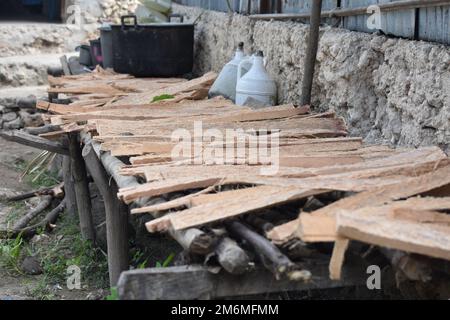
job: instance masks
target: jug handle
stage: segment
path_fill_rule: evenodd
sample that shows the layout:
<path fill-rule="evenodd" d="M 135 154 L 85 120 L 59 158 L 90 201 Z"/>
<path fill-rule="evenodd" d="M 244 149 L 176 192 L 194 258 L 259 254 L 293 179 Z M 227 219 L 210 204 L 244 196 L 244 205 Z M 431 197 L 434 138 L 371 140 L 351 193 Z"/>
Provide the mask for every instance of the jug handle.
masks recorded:
<path fill-rule="evenodd" d="M 239 80 L 242 76 L 242 70 L 244 65 L 247 64 L 251 66 L 253 64 L 252 59 L 253 61 L 253 57 L 248 57 L 246 58 L 245 58 L 239 63 L 238 68 L 237 79 Z"/>

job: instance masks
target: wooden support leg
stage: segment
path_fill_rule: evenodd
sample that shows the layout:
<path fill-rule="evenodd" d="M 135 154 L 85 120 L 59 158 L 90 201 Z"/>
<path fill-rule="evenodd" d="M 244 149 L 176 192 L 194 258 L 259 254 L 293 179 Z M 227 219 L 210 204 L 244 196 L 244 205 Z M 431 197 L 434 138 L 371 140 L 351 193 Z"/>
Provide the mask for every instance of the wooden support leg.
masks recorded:
<path fill-rule="evenodd" d="M 342 270 L 345 260 L 345 256 L 351 240 L 341 237 L 336 240 L 329 268 L 330 272 L 330 276 L 331 280 L 341 280 L 342 274 Z"/>
<path fill-rule="evenodd" d="M 65 199 L 66 207 L 68 214 L 72 217 L 77 217 L 77 211 L 76 196 L 73 175 L 72 177 L 71 162 L 71 157 L 65 156 L 63 160 L 63 172 Z"/>
<path fill-rule="evenodd" d="M 103 167 L 90 143 L 84 147 L 82 155 L 85 160 L 88 169 L 94 181 L 99 189 L 104 201 L 106 216 L 107 238 L 108 258 L 108 262 L 110 282 L 111 287 L 115 287 L 122 272 L 129 269 L 128 250 L 128 208 L 118 200 L 117 195 L 118 189 L 116 184 L 113 179 L 110 179 L 106 171 Z"/>
<path fill-rule="evenodd" d="M 95 231 L 93 221 L 90 196 L 86 168 L 82 155 L 79 141 L 77 133 L 68 133 L 69 143 L 69 150 L 71 157 L 71 165 L 72 175 L 74 179 L 75 192 L 81 231 L 82 235 L 85 240 L 89 240 L 95 243 Z"/>

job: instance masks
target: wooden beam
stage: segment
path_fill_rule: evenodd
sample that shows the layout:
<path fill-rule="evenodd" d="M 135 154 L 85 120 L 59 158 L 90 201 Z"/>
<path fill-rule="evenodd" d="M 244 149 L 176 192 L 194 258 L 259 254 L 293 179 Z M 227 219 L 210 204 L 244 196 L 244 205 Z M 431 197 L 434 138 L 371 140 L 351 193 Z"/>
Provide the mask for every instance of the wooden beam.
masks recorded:
<path fill-rule="evenodd" d="M 67 147 L 60 142 L 50 141 L 46 139 L 36 136 L 27 133 L 22 131 L 0 131 L 0 136 L 6 140 L 24 145 L 35 148 L 40 150 L 44 150 L 59 154 L 65 155 L 69 155 L 69 151 Z"/>
<path fill-rule="evenodd" d="M 350 269 L 344 269 L 342 282 L 329 280 L 327 264 L 304 265 L 304 268 L 313 271 L 312 280 L 307 282 L 283 280 L 276 281 L 270 271 L 259 269 L 241 276 L 233 276 L 225 272 L 211 273 L 207 267 L 197 266 L 187 266 L 128 271 L 122 274 L 118 284 L 119 297 L 123 300 L 181 300 L 214 299 L 242 296 L 247 296 L 280 292 L 299 291 L 347 287 L 363 285 L 366 281 L 366 269 L 362 266 L 354 266 Z"/>
<path fill-rule="evenodd" d="M 115 181 L 110 181 L 109 176 L 103 167 L 91 145 L 89 144 L 84 147 L 82 154 L 90 173 L 102 196 L 105 207 L 107 236 L 108 266 L 109 272 L 110 284 L 111 288 L 116 286 L 121 273 L 129 269 L 128 248 L 128 208 L 119 201 L 116 196 L 118 189 Z"/>
<path fill-rule="evenodd" d="M 81 151 L 80 144 L 77 133 L 68 133 L 69 143 L 69 148 L 72 161 L 71 162 L 71 168 L 74 181 L 77 205 L 81 232 L 84 239 L 89 240 L 95 243 L 95 232 L 93 220 L 91 203 L 86 167 Z"/>

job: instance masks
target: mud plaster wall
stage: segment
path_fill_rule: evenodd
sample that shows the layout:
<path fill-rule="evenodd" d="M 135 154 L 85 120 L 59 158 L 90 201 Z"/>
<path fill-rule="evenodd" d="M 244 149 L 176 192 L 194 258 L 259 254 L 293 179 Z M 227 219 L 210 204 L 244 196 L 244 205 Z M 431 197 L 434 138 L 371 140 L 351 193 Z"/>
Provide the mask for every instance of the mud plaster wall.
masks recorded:
<path fill-rule="evenodd" d="M 418 146 L 427 145 L 438 145 L 450 152 L 450 48 L 437 44 L 397 39 L 327 27 L 321 29 L 321 35 L 313 93 L 314 107 L 317 111 L 334 110 L 347 120 L 352 136 L 363 136 L 367 142 L 386 142 L 396 145 Z M 196 58 L 195 73 L 201 74 L 210 70 L 220 71 L 224 64 L 229 61 L 238 42 L 244 41 L 248 52 L 258 49 L 263 50 L 269 62 L 268 71 L 278 81 L 279 103 L 298 103 L 301 94 L 304 54 L 309 34 L 309 26 L 292 22 L 253 22 L 248 17 L 174 5 L 174 12 L 185 14 L 191 22 L 204 11 L 196 26 Z"/>

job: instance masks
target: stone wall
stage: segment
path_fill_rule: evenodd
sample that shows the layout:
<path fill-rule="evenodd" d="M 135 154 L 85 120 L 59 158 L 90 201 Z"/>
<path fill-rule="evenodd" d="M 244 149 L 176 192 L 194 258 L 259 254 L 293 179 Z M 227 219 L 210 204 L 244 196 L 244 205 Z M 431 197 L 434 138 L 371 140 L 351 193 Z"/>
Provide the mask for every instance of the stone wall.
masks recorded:
<path fill-rule="evenodd" d="M 13 130 L 20 129 L 24 127 L 36 127 L 40 126 L 44 124 L 42 118 L 41 114 L 34 108 L 35 103 L 35 99 L 25 99 L 27 100 L 19 101 L 18 105 L 7 107 L 0 104 L 0 130 Z"/>
<path fill-rule="evenodd" d="M 334 110 L 348 121 L 352 135 L 364 137 L 367 142 L 387 142 L 396 145 L 418 146 L 425 145 L 438 145 L 449 152 L 450 146 L 450 48 L 432 43 L 412 41 L 356 32 L 324 26 L 321 30 L 321 35 L 313 93 L 315 110 Z M 193 22 L 203 12 L 196 26 L 196 57 L 195 73 L 201 74 L 210 70 L 219 71 L 230 58 L 239 41 L 245 41 L 248 52 L 259 49 L 264 51 L 269 62 L 268 70 L 278 83 L 280 103 L 298 103 L 301 93 L 301 83 L 305 53 L 309 34 L 308 25 L 291 22 L 261 21 L 255 22 L 244 16 L 207 11 L 197 8 L 174 5 L 174 12 L 185 14 Z"/>

